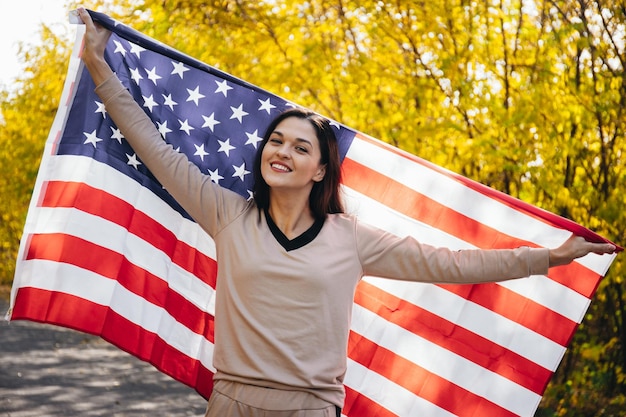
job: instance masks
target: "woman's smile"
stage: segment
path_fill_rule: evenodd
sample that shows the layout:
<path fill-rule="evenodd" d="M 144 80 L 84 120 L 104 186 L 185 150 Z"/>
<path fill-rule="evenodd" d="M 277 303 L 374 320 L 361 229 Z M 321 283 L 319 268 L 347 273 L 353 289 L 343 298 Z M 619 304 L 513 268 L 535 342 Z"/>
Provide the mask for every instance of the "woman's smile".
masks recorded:
<path fill-rule="evenodd" d="M 277 162 L 273 163 L 272 162 L 271 167 L 275 170 L 285 172 L 289 172 L 293 171 L 287 166 L 280 163 L 275 163 Z"/>

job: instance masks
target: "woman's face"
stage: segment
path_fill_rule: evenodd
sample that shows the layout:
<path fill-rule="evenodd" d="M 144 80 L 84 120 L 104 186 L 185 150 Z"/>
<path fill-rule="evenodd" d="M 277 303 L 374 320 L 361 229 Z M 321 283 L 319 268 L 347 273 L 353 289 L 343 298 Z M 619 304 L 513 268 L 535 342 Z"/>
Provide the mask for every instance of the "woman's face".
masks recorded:
<path fill-rule="evenodd" d="M 314 183 L 322 180 L 325 172 L 325 164 L 321 164 L 321 154 L 319 142 L 314 128 L 308 120 L 295 117 L 289 117 L 279 123 L 271 134 L 262 152 L 260 169 L 263 178 L 271 189 L 280 189 L 305 190 L 310 191 Z"/>

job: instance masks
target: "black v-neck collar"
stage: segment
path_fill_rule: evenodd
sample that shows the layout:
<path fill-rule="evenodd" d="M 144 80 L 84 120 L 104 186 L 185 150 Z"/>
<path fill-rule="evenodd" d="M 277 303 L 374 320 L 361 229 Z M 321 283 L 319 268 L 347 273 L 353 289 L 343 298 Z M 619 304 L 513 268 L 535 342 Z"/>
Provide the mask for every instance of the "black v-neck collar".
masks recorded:
<path fill-rule="evenodd" d="M 312 226 L 300 235 L 291 240 L 279 229 L 269 214 L 268 210 L 264 210 L 266 220 L 271 232 L 280 245 L 287 251 L 290 251 L 301 248 L 314 240 L 321 230 L 324 223 L 324 218 L 316 219 Z"/>

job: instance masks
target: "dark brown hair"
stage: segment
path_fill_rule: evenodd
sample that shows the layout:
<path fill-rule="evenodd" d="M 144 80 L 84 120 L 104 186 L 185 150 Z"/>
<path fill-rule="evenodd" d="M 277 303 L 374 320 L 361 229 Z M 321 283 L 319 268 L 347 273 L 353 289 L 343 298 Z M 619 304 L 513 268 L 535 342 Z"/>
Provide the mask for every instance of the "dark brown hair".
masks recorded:
<path fill-rule="evenodd" d="M 266 144 L 279 123 L 290 117 L 294 117 L 309 121 L 315 131 L 320 146 L 321 156 L 321 163 L 326 165 L 325 175 L 321 181 L 315 183 L 309 197 L 309 206 L 314 217 L 323 218 L 328 214 L 344 212 L 339 192 L 339 188 L 341 180 L 341 171 L 338 146 L 336 137 L 328 119 L 308 110 L 294 108 L 286 111 L 277 116 L 268 127 L 256 155 L 253 172 L 255 182 L 253 189 L 255 202 L 260 209 L 269 209 L 269 186 L 261 176 L 261 155 Z"/>

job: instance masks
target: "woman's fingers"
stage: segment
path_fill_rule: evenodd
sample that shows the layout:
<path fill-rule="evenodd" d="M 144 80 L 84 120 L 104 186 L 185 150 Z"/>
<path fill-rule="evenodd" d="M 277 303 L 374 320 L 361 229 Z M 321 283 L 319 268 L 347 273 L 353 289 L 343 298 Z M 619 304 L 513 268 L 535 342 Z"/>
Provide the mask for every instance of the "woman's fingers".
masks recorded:
<path fill-rule="evenodd" d="M 84 8 L 80 7 L 78 10 L 79 15 L 85 25 L 85 33 L 82 53 L 81 57 L 89 71 L 95 84 L 98 85 L 112 75 L 112 72 L 105 60 L 104 54 L 111 32 L 97 23 L 94 23 L 89 14 Z"/>
<path fill-rule="evenodd" d="M 587 241 L 582 237 L 578 236 L 572 236 L 558 248 L 550 250 L 550 266 L 555 266 L 567 264 L 580 257 L 587 255 L 588 253 L 605 254 L 612 254 L 617 250 L 616 246 L 609 243 L 595 243 Z"/>

